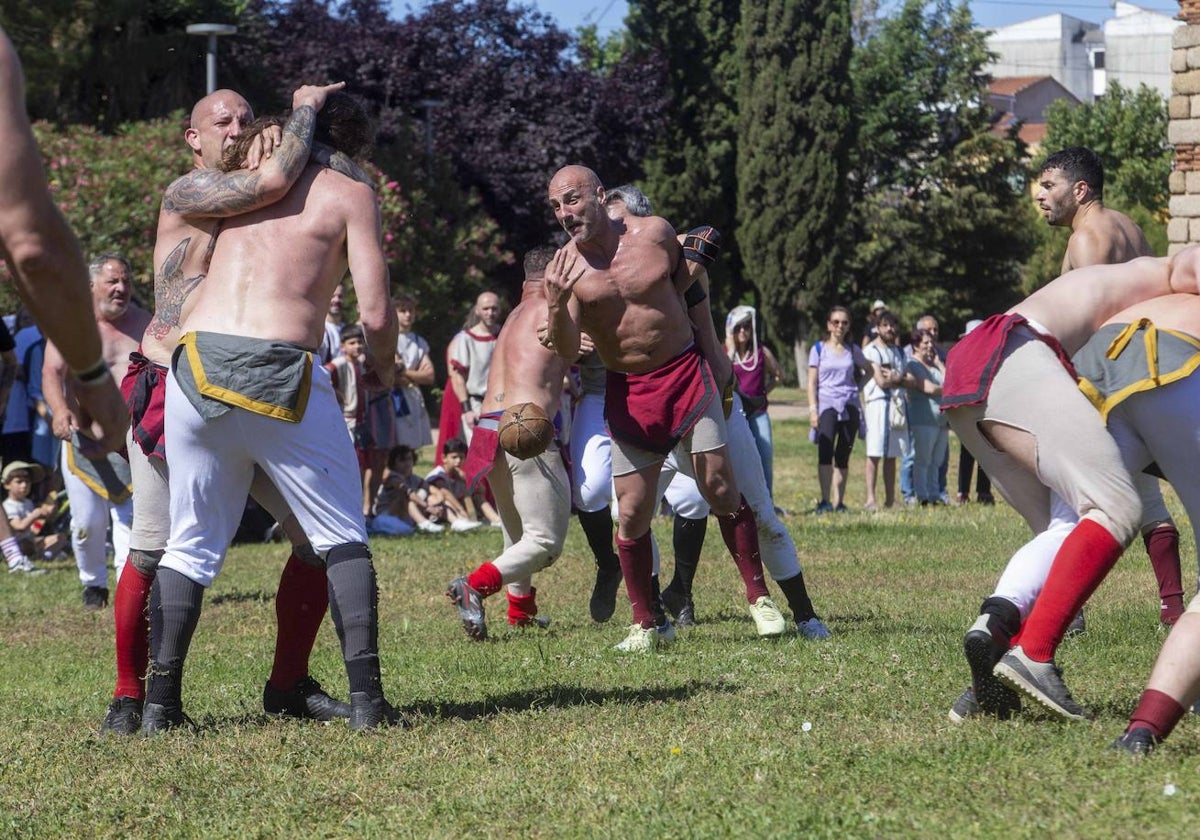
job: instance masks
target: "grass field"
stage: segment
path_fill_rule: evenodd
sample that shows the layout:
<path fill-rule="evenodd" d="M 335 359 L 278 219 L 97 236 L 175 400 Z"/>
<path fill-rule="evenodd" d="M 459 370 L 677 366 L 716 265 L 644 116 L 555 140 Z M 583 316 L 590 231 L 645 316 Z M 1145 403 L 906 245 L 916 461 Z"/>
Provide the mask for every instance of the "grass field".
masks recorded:
<path fill-rule="evenodd" d="M 184 707 L 201 728 L 152 740 L 101 738 L 96 734 L 113 682 L 111 611 L 84 612 L 73 566 L 40 578 L 0 576 L 0 836 L 9 837 L 740 837 L 1177 837 L 1190 835 L 1200 803 L 1200 722 L 1189 715 L 1161 750 L 1141 762 L 1107 750 L 1136 701 L 1161 642 L 1154 582 L 1144 551 L 1136 545 L 1091 602 L 1088 635 L 1065 643 L 1058 659 L 1077 698 L 1098 713 L 1094 723 L 1064 724 L 1034 712 L 953 726 L 945 714 L 968 680 L 960 640 L 1008 556 L 1027 536 L 1016 515 L 1005 506 L 815 516 L 815 451 L 798 421 L 776 423 L 777 500 L 786 509 L 816 605 L 836 636 L 830 642 L 757 641 L 734 570 L 712 526 L 697 582 L 698 625 L 663 653 L 629 659 L 609 650 L 624 634 L 629 610 L 622 594 L 615 620 L 595 626 L 586 613 L 593 570 L 582 535 L 574 525 L 563 557 L 538 580 L 540 607 L 554 621 L 547 631 L 508 631 L 501 598 L 490 600 L 492 641 L 469 643 L 442 592 L 448 580 L 499 552 L 499 532 L 427 536 L 373 543 L 381 590 L 381 638 L 385 686 L 414 726 L 365 735 L 326 725 L 267 719 L 259 706 L 275 633 L 273 595 L 285 552 L 275 545 L 235 547 L 207 598 L 185 677 Z M 331 623 L 325 622 L 311 670 L 333 693 L 345 699 L 345 680 Z M 861 446 L 853 464 L 847 504 L 862 508 Z M 1185 581 L 1193 579 L 1195 550 L 1185 535 Z M 661 543 L 670 544 L 666 521 L 655 524 Z"/>

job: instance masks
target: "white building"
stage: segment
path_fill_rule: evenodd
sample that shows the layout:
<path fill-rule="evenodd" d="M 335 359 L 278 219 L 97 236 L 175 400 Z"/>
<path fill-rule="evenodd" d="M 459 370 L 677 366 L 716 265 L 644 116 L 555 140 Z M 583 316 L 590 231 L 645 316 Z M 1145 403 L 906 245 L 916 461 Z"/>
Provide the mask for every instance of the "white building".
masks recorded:
<path fill-rule="evenodd" d="M 1115 0 L 1113 17 L 1101 25 L 1063 14 L 1052 14 L 994 29 L 988 40 L 988 48 L 999 54 L 998 60 L 985 69 L 994 77 L 1025 77 L 1050 75 L 1082 102 L 1090 102 L 1103 93 L 1110 81 L 1117 81 L 1125 88 L 1136 89 L 1141 83 L 1158 90 L 1164 97 L 1170 96 L 1172 35 L 1182 22 L 1169 15 Z"/>

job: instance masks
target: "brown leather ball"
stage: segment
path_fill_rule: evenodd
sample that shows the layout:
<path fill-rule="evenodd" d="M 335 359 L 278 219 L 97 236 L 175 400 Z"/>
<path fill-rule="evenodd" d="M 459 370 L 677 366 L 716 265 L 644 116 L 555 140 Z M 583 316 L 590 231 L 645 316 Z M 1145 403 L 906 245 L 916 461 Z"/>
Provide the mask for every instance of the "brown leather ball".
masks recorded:
<path fill-rule="evenodd" d="M 508 407 L 501 417 L 498 429 L 499 442 L 505 451 L 516 458 L 524 460 L 544 453 L 554 438 L 555 430 L 552 422 L 539 405 L 531 402 L 525 402 Z"/>

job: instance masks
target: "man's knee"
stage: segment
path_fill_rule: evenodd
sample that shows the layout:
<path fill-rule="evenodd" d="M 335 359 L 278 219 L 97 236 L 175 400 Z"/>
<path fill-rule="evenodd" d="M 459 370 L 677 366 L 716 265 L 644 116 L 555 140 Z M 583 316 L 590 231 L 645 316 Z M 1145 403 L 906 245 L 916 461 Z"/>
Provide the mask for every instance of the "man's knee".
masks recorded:
<path fill-rule="evenodd" d="M 130 549 L 129 560 L 137 570 L 147 577 L 151 577 L 155 575 L 159 564 L 164 554 L 164 550 L 152 550 Z"/>

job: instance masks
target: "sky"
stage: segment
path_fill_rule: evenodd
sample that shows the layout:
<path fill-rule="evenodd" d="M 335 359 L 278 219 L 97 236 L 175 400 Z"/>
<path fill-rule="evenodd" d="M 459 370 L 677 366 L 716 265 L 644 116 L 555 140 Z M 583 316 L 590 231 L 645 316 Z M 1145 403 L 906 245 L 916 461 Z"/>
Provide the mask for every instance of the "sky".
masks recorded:
<path fill-rule="evenodd" d="M 978 24 L 985 27 L 1001 26 L 1049 14 L 1061 13 L 1099 24 L 1112 17 L 1112 0 L 970 0 L 971 9 Z M 563 29 L 573 30 L 587 23 L 595 23 L 603 36 L 621 27 L 628 10 L 627 0 L 517 0 L 533 5 L 552 16 Z M 1179 11 L 1178 3 L 1173 0 L 1145 0 L 1133 5 L 1174 15 Z M 393 8 L 398 16 L 402 16 L 408 8 L 415 10 L 425 5 L 424 0 L 393 0 Z M 899 4 L 897 0 L 884 0 L 885 7 Z"/>

